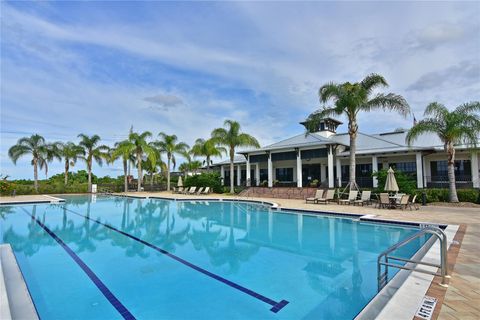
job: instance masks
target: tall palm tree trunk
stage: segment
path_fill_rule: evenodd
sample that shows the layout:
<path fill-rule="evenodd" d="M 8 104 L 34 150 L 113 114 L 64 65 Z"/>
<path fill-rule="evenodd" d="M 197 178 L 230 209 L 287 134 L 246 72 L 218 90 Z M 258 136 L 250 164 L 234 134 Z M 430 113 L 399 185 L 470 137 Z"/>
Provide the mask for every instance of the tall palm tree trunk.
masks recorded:
<path fill-rule="evenodd" d="M 207 172 L 210 172 L 210 156 L 208 156 L 206 157 L 207 165 Z"/>
<path fill-rule="evenodd" d="M 88 192 L 91 193 L 92 191 L 92 168 L 91 168 L 92 166 L 91 159 L 87 166 L 88 172 Z"/>
<path fill-rule="evenodd" d="M 127 176 L 128 166 L 127 161 L 125 158 L 123 161 L 124 177 L 124 192 L 128 192 L 128 174 Z"/>
<path fill-rule="evenodd" d="M 33 159 L 34 173 L 34 187 L 36 192 L 38 192 L 38 170 L 37 159 L 35 158 Z"/>
<path fill-rule="evenodd" d="M 138 176 L 137 191 L 139 192 L 141 191 L 141 187 L 143 180 L 142 168 L 141 159 L 141 154 L 139 153 L 137 153 L 137 162 Z"/>
<path fill-rule="evenodd" d="M 170 191 L 170 170 L 171 158 L 171 154 L 169 154 L 167 158 L 168 158 L 167 163 L 168 161 L 167 168 L 167 191 Z"/>
<path fill-rule="evenodd" d="M 459 202 L 456 189 L 455 171 L 455 167 L 454 163 L 455 159 L 455 150 L 452 143 L 448 143 L 447 147 L 448 159 L 448 168 L 449 190 L 449 196 L 450 202 Z"/>
<path fill-rule="evenodd" d="M 68 178 L 69 166 L 69 162 L 66 158 L 65 163 L 65 170 L 64 185 L 66 186 L 68 183 Z"/>
<path fill-rule="evenodd" d="M 232 148 L 230 151 L 230 193 L 233 194 L 234 192 L 234 151 Z"/>
<path fill-rule="evenodd" d="M 349 125 L 350 147 L 349 154 L 350 152 L 349 163 L 349 183 L 350 191 L 352 188 L 356 188 L 356 140 L 358 128 L 358 125 L 355 118 L 354 119 L 353 117 L 349 119 Z"/>

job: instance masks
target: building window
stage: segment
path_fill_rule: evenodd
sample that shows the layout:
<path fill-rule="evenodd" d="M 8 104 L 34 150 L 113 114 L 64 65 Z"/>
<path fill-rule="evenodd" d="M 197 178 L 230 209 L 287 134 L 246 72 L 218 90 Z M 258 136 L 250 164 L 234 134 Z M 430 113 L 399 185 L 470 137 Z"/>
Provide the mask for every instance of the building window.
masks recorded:
<path fill-rule="evenodd" d="M 372 164 L 357 164 L 356 167 L 356 177 L 371 177 L 372 173 Z M 349 173 L 349 165 L 342 165 L 341 167 L 342 177 L 347 178 L 348 181 Z"/>
<path fill-rule="evenodd" d="M 400 162 L 398 163 L 389 163 L 389 166 L 396 171 L 398 171 L 409 174 L 416 174 L 416 163 L 414 162 Z"/>
<path fill-rule="evenodd" d="M 470 160 L 456 160 L 454 164 L 455 168 L 455 174 L 457 177 L 466 176 L 471 176 L 471 165 Z M 448 164 L 445 160 L 443 161 L 431 161 L 431 174 L 433 177 L 442 176 L 448 176 Z"/>
<path fill-rule="evenodd" d="M 260 183 L 264 181 L 268 181 L 268 169 L 262 169 L 258 170 L 260 171 Z"/>
<path fill-rule="evenodd" d="M 293 168 L 276 168 L 276 180 L 280 181 L 281 182 L 292 182 L 293 180 Z"/>

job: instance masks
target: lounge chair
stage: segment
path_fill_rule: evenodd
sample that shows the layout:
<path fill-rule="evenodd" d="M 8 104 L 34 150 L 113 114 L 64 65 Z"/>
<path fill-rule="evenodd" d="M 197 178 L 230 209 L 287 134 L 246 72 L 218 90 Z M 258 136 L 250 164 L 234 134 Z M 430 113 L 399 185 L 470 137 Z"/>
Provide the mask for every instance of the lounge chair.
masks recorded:
<path fill-rule="evenodd" d="M 349 194 L 347 199 L 339 199 L 339 204 L 347 204 L 354 203 L 358 195 L 358 191 L 351 191 L 353 190 L 349 191 Z"/>
<path fill-rule="evenodd" d="M 317 191 L 316 189 L 315 196 L 313 197 L 308 197 L 305 199 L 306 203 L 311 202 L 316 203 L 318 199 L 322 198 L 325 192 L 326 191 L 322 189 L 318 189 Z"/>
<path fill-rule="evenodd" d="M 327 204 L 329 202 L 334 200 L 335 192 L 336 191 L 332 189 L 328 189 L 330 190 L 327 190 L 324 197 L 322 198 L 318 198 L 316 201 L 316 203 L 322 203 Z"/>
<path fill-rule="evenodd" d="M 202 190 L 201 194 L 209 194 L 210 192 L 210 187 L 205 187 L 203 191 Z"/>
<path fill-rule="evenodd" d="M 408 204 L 410 208 L 410 210 L 412 210 L 412 206 L 416 209 L 414 210 L 419 210 L 418 202 L 417 204 L 416 201 L 417 195 L 415 194 L 412 199 Z"/>
<path fill-rule="evenodd" d="M 369 204 L 370 202 L 371 195 L 371 191 L 362 191 L 360 199 L 354 201 L 354 205 L 357 204 L 364 206 L 362 205 L 366 204 Z"/>
<path fill-rule="evenodd" d="M 394 206 L 397 208 L 399 208 L 403 210 L 406 209 L 409 203 L 409 195 L 404 194 L 400 199 L 400 202 Z"/>
<path fill-rule="evenodd" d="M 183 192 L 183 194 L 190 194 L 195 192 L 196 188 L 197 187 L 192 187 L 188 188 L 187 186 Z"/>
<path fill-rule="evenodd" d="M 380 193 L 380 195 L 378 205 L 379 208 L 389 208 L 391 206 L 390 199 L 388 193 Z"/>
<path fill-rule="evenodd" d="M 200 187 L 196 192 L 197 195 L 199 195 L 203 192 L 204 188 L 202 187 Z"/>

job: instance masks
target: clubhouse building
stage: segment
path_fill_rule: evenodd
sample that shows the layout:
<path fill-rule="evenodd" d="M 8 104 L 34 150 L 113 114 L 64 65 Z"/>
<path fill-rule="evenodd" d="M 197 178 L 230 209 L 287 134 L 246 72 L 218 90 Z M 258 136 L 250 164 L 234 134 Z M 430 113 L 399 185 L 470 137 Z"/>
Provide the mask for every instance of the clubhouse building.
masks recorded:
<path fill-rule="evenodd" d="M 300 187 L 319 186 L 331 188 L 347 185 L 349 178 L 349 145 L 350 139 L 348 133 L 336 133 L 337 127 L 343 123 L 331 118 L 324 118 L 314 132 L 305 132 L 259 149 L 240 151 L 235 158 L 234 180 L 237 186 Z M 447 158 L 443 145 L 437 136 L 433 134 L 422 135 L 409 147 L 405 141 L 407 130 L 394 130 L 396 131 L 374 134 L 358 133 L 356 141 L 356 182 L 361 187 L 368 188 L 377 187 L 378 183 L 372 172 L 391 167 L 395 170 L 411 175 L 416 180 L 418 188 L 439 188 L 448 187 Z M 458 188 L 480 188 L 479 171 L 480 153 L 465 146 L 456 146 L 455 165 L 456 183 Z M 214 168 L 220 171 L 225 185 L 229 185 L 230 177 L 229 159 L 215 164 Z"/>

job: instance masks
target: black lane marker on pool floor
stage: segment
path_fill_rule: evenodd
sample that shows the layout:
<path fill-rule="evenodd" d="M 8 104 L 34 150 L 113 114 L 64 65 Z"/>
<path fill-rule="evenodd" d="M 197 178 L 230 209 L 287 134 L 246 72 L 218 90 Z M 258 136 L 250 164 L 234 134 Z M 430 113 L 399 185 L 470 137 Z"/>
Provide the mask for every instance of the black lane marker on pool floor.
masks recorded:
<path fill-rule="evenodd" d="M 129 320 L 134 320 L 136 319 L 130 312 L 115 296 L 98 277 L 69 246 L 39 220 L 28 212 L 28 211 L 22 208 L 38 225 L 44 229 L 44 231 L 52 237 L 70 256 L 79 266 L 87 275 L 102 293 L 105 297 L 120 314 L 124 319 Z"/>
<path fill-rule="evenodd" d="M 141 239 L 137 237 L 125 232 L 118 229 L 112 226 L 91 218 L 87 216 L 83 215 L 65 207 L 62 207 L 66 210 L 79 216 L 104 226 L 111 230 L 119 233 L 143 244 L 175 260 L 191 268 L 225 284 L 251 296 L 268 304 L 272 306 L 270 311 L 276 313 L 286 306 L 289 302 L 285 300 L 278 301 L 278 302 L 240 285 L 213 273 L 189 262 L 167 251 Z"/>

